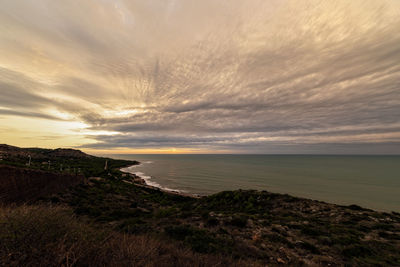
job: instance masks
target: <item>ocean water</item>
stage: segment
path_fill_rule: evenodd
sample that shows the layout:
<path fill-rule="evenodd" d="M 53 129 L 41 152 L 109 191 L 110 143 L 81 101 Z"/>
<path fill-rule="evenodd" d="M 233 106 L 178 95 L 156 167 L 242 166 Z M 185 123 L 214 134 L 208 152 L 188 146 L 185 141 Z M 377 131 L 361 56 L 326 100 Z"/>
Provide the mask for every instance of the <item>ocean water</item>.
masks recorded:
<path fill-rule="evenodd" d="M 400 212 L 400 156 L 348 156 L 294 155 L 114 155 L 110 157 L 128 159 L 141 161 L 141 165 L 125 169 L 146 179 L 147 183 L 169 190 L 173 190 L 202 195 L 211 194 L 226 190 L 247 189 L 267 190 L 271 192 L 282 193 L 345 205 L 355 204 L 377 210 Z"/>

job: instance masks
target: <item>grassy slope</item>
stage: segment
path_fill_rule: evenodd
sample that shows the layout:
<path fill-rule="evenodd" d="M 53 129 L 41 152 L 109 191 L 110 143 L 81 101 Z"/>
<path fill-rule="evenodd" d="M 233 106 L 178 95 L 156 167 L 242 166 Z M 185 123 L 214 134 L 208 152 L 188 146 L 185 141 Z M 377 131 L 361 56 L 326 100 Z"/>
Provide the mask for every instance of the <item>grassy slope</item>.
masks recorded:
<path fill-rule="evenodd" d="M 226 266 L 249 265 L 249 263 L 238 261 L 225 257 L 194 253 L 189 249 L 172 244 L 144 235 L 126 235 L 114 232 L 107 229 L 99 229 L 94 225 L 77 219 L 69 208 L 59 206 L 39 205 L 31 206 L 5 207 L 0 208 L 0 266 L 7 266 L 169 266 L 173 265 L 180 266 Z"/>
<path fill-rule="evenodd" d="M 123 166 L 138 164 L 137 161 L 120 160 L 101 157 L 96 157 L 88 155 L 78 150 L 66 149 L 56 149 L 56 150 L 36 148 L 20 148 L 7 146 L 7 150 L 0 145 L 0 154 L 3 154 L 0 164 L 2 164 L 25 168 L 29 160 L 29 154 L 31 157 L 31 164 L 28 168 L 37 169 L 57 173 L 63 173 L 72 174 L 79 173 L 85 175 L 86 177 L 97 176 L 102 176 L 110 174 L 115 175 L 119 174 L 118 168 L 125 167 Z M 108 170 L 104 170 L 106 160 L 108 163 Z"/>

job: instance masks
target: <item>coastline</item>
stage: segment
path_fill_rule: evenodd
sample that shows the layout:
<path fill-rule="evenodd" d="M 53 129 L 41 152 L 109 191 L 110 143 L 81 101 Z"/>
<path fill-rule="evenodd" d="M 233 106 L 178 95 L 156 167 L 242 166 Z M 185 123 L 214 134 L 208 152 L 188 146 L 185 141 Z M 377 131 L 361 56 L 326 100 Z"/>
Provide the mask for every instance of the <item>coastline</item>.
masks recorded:
<path fill-rule="evenodd" d="M 135 161 L 137 163 L 127 165 L 118 169 L 123 173 L 125 178 L 124 182 L 130 183 L 142 187 L 148 188 L 154 190 L 161 191 L 168 194 L 198 199 L 212 195 L 227 191 L 244 190 L 266 191 L 264 189 L 243 188 L 233 189 L 223 189 L 215 193 L 201 194 L 192 193 L 185 191 L 177 189 L 172 189 L 161 185 L 153 180 L 150 179 L 154 178 L 141 172 L 133 169 L 144 164 L 149 163 L 153 163 L 153 161 L 147 161 L 143 162 Z M 378 212 L 386 212 L 390 213 L 395 212 L 399 213 L 399 211 L 395 209 L 381 209 L 360 204 L 356 202 L 343 203 L 339 203 L 333 200 L 328 200 L 310 196 L 307 196 L 286 192 L 273 191 L 267 190 L 269 192 L 277 194 L 289 195 L 299 199 L 306 199 L 334 205 L 343 207 L 354 206 L 358 206 L 364 209 L 372 210 Z"/>
<path fill-rule="evenodd" d="M 340 205 L 357 205 L 379 211 L 389 212 L 393 211 L 400 212 L 400 199 L 396 188 L 400 187 L 400 181 L 396 176 L 400 157 L 381 157 L 339 156 L 292 155 L 156 155 L 131 155 L 124 158 L 141 161 L 142 165 L 129 169 L 139 176 L 151 176 L 150 180 L 145 179 L 147 184 L 160 187 L 152 182 L 158 183 L 163 187 L 181 190 L 200 195 L 211 195 L 227 190 L 248 189 L 261 190 L 323 201 Z M 150 160 L 153 164 L 147 164 Z"/>
<path fill-rule="evenodd" d="M 136 174 L 139 173 L 143 174 L 140 172 L 135 172 L 127 170 L 129 168 L 133 168 L 139 166 L 144 163 L 139 162 L 139 164 L 131 165 L 119 169 L 124 175 L 127 175 L 122 177 L 127 178 L 131 180 L 131 181 L 124 180 L 128 183 L 134 184 L 137 186 L 143 187 L 155 190 L 161 191 L 168 194 L 198 199 L 202 197 L 201 195 L 188 193 L 187 192 L 183 192 L 180 190 L 167 188 L 163 187 L 157 183 L 155 182 L 150 182 L 148 181 L 152 178 L 149 176 L 140 175 Z M 144 178 L 144 177 L 148 177 L 149 178 Z"/>
<path fill-rule="evenodd" d="M 86 166 L 82 171 L 88 178 L 88 182 L 72 187 L 65 191 L 42 198 L 32 204 L 39 205 L 39 211 L 35 208 L 29 217 L 35 219 L 40 210 L 48 210 L 48 205 L 71 208 L 69 213 L 76 218 L 80 216 L 100 229 L 104 228 L 133 237 L 147 235 L 154 236 L 154 240 L 139 246 L 145 249 L 153 243 L 160 249 L 160 244 L 175 244 L 186 251 L 201 253 L 207 257 L 224 256 L 245 260 L 240 266 L 251 266 L 257 263 L 272 265 L 306 266 L 398 266 L 400 262 L 400 212 L 383 212 L 369 209 L 356 205 L 345 206 L 317 200 L 261 190 L 242 190 L 222 191 L 200 197 L 152 186 L 149 181 L 138 175 L 140 170 L 149 174 L 152 168 L 136 168 L 140 162 L 105 158 L 88 157 L 83 154 L 75 161 L 71 161 L 71 167 Z M 34 230 L 27 232 L 27 238 L 14 237 L 10 242 L 21 242 L 21 246 L 9 245 L 15 249 L 14 253 L 4 255 L 4 259 L 16 261 L 14 255 L 32 255 L 32 251 L 23 241 L 41 239 L 42 232 Z M 58 234 L 61 227 L 54 225 L 54 218 L 59 222 L 65 222 L 64 215 L 51 212 L 49 219 L 34 220 L 31 224 L 46 229 L 49 222 Z M 71 157 L 65 150 L 63 154 L 51 157 L 55 171 Z M 25 224 L 12 223 L 10 231 L 3 227 L 3 235 L 8 237 L 10 232 L 25 232 Z M 10 155 L 8 162 L 22 169 L 27 169 L 24 158 Z M 81 238 L 76 239 L 74 234 L 67 232 L 60 235 L 60 246 L 65 245 L 65 235 L 74 238 L 73 247 Z M 42 242 L 36 246 L 43 250 L 43 255 L 47 255 L 49 246 Z M 26 212 L 11 213 L 15 215 L 21 215 L 17 222 L 26 222 Z M 41 169 L 43 161 L 35 160 L 32 169 Z M 161 168 L 161 172 L 154 175 L 161 178 L 165 169 Z M 160 255 L 159 251 L 155 250 L 154 259 Z M 22 206 L 24 211 L 34 206 Z M 104 161 L 108 162 L 108 169 L 104 168 Z M 48 151 L 44 149 L 43 155 L 48 156 Z M 31 233 L 39 234 L 33 239 Z M 176 263 L 176 256 L 170 262 Z M 118 236 L 116 244 L 121 243 Z M 4 179 L 11 179 L 7 174 Z M 7 215 L 4 221 L 9 222 Z M 60 253 L 56 246 L 55 252 Z M 39 182 L 37 188 L 43 185 Z M 20 250 L 27 247 L 26 251 Z"/>

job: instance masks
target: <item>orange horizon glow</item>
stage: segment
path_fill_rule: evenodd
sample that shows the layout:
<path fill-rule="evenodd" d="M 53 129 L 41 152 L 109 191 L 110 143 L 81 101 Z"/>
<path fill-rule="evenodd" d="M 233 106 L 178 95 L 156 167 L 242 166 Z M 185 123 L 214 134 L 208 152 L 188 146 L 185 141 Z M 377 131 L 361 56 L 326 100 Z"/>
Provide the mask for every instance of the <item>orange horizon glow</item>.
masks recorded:
<path fill-rule="evenodd" d="M 188 149 L 182 148 L 178 149 L 174 148 L 149 149 L 130 149 L 123 148 L 119 149 L 112 149 L 108 150 L 102 149 L 80 149 L 84 152 L 88 154 L 101 155 L 116 155 L 121 154 L 119 155 L 140 154 L 231 154 L 235 152 L 231 151 L 209 150 L 195 150 L 187 148 Z"/>

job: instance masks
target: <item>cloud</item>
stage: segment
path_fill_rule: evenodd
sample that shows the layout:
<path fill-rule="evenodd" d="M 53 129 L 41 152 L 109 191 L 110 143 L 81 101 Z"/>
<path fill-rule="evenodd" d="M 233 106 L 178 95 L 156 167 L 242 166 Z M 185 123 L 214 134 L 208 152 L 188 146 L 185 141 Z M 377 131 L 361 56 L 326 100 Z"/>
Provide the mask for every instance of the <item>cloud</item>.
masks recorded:
<path fill-rule="evenodd" d="M 0 109 L 0 115 L 9 115 L 26 117 L 30 117 L 46 119 L 55 120 L 60 120 L 60 118 L 56 117 L 51 115 L 34 112 L 23 112 L 12 110 L 4 109 Z"/>
<path fill-rule="evenodd" d="M 400 140 L 400 34 L 399 3 L 395 0 L 341 1 L 267 1 L 251 0 L 245 4 L 240 1 L 123 1 L 95 1 L 83 0 L 78 4 L 45 0 L 19 2 L 6 0 L 0 8 L 0 50 L 9 52 L 0 56 L 0 116 L 28 116 L 44 119 L 61 118 L 48 110 L 56 110 L 72 120 L 86 123 L 89 131 L 106 131 L 118 133 L 113 135 L 90 135 L 97 143 L 80 146 L 102 148 L 123 147 L 127 148 L 170 147 L 214 149 L 232 151 L 266 153 L 272 151 L 311 152 L 364 152 L 368 144 L 373 144 L 374 152 L 393 151 L 388 144 L 393 143 L 396 149 Z"/>

